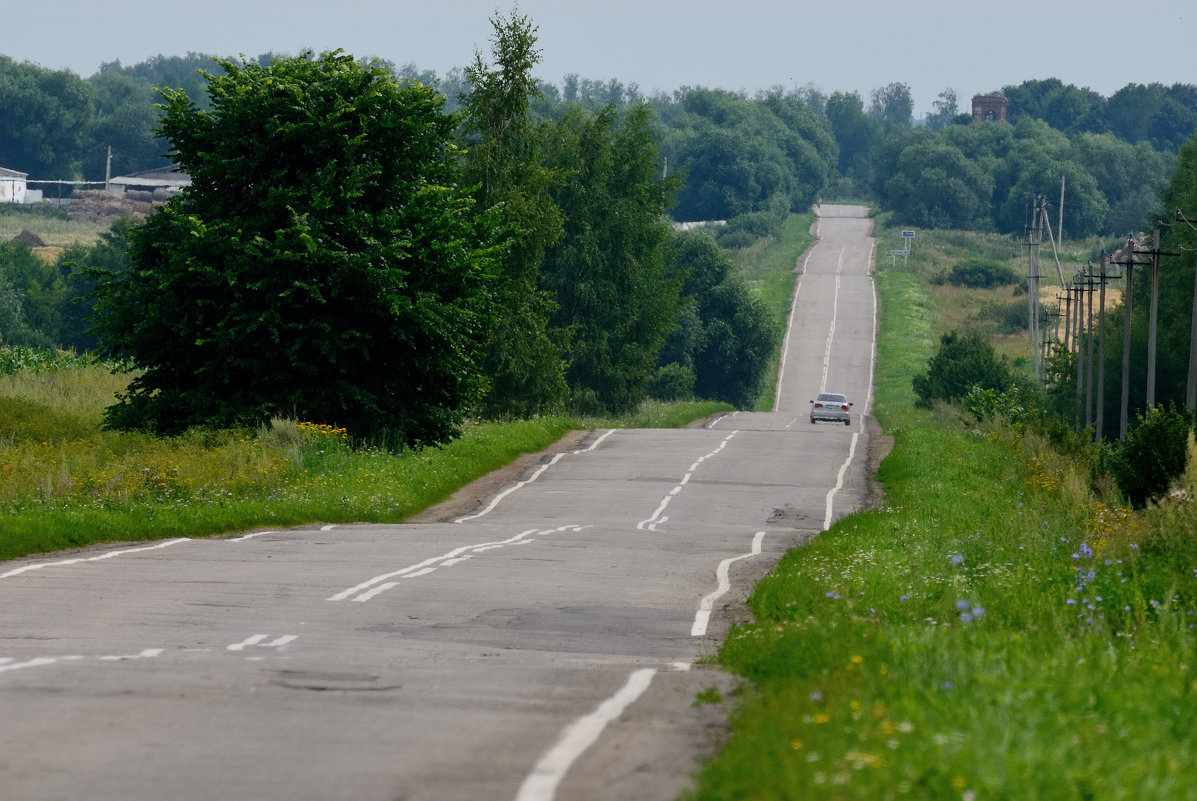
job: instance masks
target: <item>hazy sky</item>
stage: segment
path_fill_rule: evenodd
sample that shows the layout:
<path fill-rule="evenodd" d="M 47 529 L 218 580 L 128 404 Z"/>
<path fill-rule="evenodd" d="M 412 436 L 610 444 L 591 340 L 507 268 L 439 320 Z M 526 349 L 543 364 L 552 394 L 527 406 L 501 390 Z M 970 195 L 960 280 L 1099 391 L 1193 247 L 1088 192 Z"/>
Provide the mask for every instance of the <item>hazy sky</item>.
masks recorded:
<path fill-rule="evenodd" d="M 517 9 L 537 26 L 542 59 L 535 75 L 560 86 L 565 74 L 637 85 L 645 95 L 690 85 L 752 91 L 780 85 L 788 89 L 812 85 L 825 92 L 859 90 L 867 105 L 871 91 L 893 81 L 910 85 L 920 119 L 944 88 L 954 88 L 965 111 L 970 97 L 1029 79 L 1055 77 L 1108 96 L 1128 83 L 1197 83 L 1197 0 L 998 0 L 992 3 L 932 0 L 730 0 L 721 4 L 702 0 L 521 0 Z M 193 52 L 228 56 L 342 49 L 355 56 L 374 56 L 442 73 L 468 63 L 477 49 L 489 55 L 490 17 L 518 6 L 493 0 L 219 0 L 4 0 L 0 54 L 89 77 L 106 61 L 132 65 L 157 55 L 176 56 Z"/>

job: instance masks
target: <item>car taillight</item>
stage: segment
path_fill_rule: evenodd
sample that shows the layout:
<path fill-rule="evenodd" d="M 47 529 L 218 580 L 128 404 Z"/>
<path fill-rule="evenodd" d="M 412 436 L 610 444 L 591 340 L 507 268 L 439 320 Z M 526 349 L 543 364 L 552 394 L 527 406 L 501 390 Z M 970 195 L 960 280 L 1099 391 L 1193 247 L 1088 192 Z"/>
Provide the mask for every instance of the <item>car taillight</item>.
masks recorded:
<path fill-rule="evenodd" d="M 846 404 L 841 406 L 842 410 L 846 411 L 849 410 L 849 406 Z"/>
<path fill-rule="evenodd" d="M 822 408 L 823 404 L 817 402 L 814 404 L 814 408 Z"/>

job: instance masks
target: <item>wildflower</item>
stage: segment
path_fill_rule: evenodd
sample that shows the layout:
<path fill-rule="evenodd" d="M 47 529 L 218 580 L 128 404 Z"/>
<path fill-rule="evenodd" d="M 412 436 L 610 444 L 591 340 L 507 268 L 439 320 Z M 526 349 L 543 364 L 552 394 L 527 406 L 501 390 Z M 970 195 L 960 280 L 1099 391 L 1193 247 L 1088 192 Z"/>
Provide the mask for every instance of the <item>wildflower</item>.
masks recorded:
<path fill-rule="evenodd" d="M 963 555 L 958 553 L 950 555 L 949 561 L 954 565 L 959 565 L 963 563 L 964 559 Z"/>
<path fill-rule="evenodd" d="M 822 724 L 827 723 L 830 719 L 829 715 L 825 713 L 818 713 L 812 717 L 812 722 L 818 724 Z"/>
<path fill-rule="evenodd" d="M 816 702 L 821 701 L 824 697 L 822 691 L 818 690 L 814 690 L 810 693 L 809 697 L 811 701 Z"/>
<path fill-rule="evenodd" d="M 908 596 L 906 594 L 902 594 L 899 599 L 901 602 L 905 602 L 908 600 Z"/>

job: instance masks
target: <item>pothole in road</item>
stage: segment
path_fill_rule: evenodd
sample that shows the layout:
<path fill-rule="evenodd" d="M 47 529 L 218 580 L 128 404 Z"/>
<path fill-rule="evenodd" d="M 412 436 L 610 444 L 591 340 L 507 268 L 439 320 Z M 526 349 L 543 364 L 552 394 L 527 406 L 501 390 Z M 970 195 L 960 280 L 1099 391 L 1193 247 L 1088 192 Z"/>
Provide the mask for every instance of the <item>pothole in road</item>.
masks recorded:
<path fill-rule="evenodd" d="M 374 692 L 400 689 L 402 685 L 383 685 L 378 683 L 379 677 L 367 674 L 308 671 L 276 670 L 277 676 L 273 683 L 286 688 L 311 691 Z"/>

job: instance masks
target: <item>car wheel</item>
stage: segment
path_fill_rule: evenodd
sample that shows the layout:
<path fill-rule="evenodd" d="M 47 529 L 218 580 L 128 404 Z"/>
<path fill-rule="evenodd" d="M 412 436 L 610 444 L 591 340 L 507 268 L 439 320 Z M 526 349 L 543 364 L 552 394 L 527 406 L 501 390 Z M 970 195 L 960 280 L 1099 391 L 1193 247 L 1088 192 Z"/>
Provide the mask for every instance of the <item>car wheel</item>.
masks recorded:
<path fill-rule="evenodd" d="M 844 423 L 846 426 L 850 426 L 851 423 L 850 420 L 845 420 Z"/>

